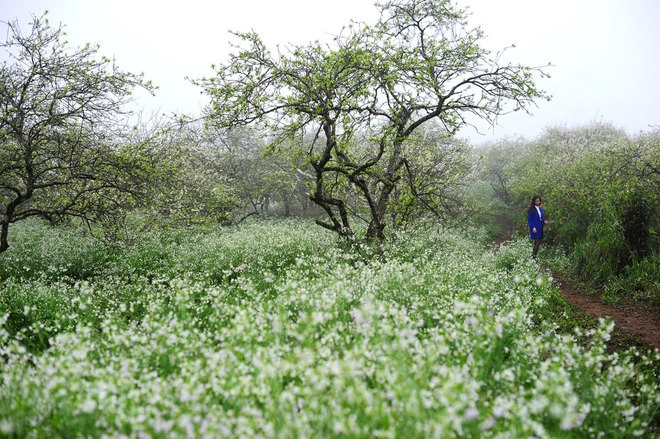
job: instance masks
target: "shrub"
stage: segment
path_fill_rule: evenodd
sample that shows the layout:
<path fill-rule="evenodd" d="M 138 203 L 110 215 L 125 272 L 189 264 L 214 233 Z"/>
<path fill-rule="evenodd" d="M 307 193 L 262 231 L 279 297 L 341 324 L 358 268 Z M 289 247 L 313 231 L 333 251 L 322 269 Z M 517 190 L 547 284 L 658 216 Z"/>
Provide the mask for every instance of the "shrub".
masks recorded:
<path fill-rule="evenodd" d="M 607 196 L 599 209 L 594 211 L 593 220 L 588 229 L 586 236 L 575 245 L 574 262 L 575 271 L 582 279 L 588 279 L 592 287 L 608 287 L 606 296 L 615 297 L 614 291 L 621 291 L 620 286 L 631 280 L 625 273 L 635 264 L 635 271 L 639 272 L 641 266 L 653 271 L 658 271 L 658 265 L 652 266 L 657 261 L 653 258 L 642 264 L 646 257 L 650 255 L 654 244 L 653 236 L 657 225 L 653 204 L 649 201 L 650 195 L 636 184 L 632 183 L 626 187 Z M 631 285 L 635 289 L 636 282 Z"/>

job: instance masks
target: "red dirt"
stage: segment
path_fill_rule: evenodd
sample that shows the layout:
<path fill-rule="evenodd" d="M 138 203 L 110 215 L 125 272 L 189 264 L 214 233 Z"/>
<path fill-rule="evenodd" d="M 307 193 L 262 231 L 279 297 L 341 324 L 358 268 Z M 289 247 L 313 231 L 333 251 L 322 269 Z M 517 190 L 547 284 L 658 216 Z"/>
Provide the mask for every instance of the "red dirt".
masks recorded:
<path fill-rule="evenodd" d="M 612 304 L 603 303 L 600 298 L 601 294 L 589 295 L 579 292 L 571 282 L 555 277 L 562 295 L 568 302 L 575 305 L 582 311 L 596 317 L 610 317 L 622 332 L 644 341 L 656 348 L 660 349 L 660 310 L 649 306 L 645 303 L 626 300 L 620 303 Z"/>
<path fill-rule="evenodd" d="M 630 300 L 625 300 L 621 303 L 613 304 L 603 303 L 601 299 L 602 293 L 588 294 L 581 292 L 571 280 L 560 278 L 555 274 L 551 274 L 563 297 L 581 311 L 595 317 L 609 317 L 615 322 L 615 331 L 623 338 L 631 337 L 645 342 L 660 350 L 660 308 L 651 306 L 647 303 Z M 498 216 L 498 221 L 504 226 L 505 232 L 495 240 L 495 245 L 500 245 L 513 235 L 513 226 L 511 222 Z M 548 270 L 542 267 L 544 271 Z"/>

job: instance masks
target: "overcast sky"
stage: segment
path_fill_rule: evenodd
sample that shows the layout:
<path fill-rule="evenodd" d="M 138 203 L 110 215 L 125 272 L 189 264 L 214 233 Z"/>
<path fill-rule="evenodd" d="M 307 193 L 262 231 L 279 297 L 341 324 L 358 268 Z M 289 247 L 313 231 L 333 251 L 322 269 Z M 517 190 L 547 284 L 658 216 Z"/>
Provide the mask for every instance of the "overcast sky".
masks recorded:
<path fill-rule="evenodd" d="M 459 133 L 475 142 L 520 136 L 531 139 L 541 135 L 546 127 L 560 126 L 569 128 L 596 122 L 608 122 L 633 134 L 660 126 L 660 24 L 660 0 L 457 0 L 459 5 L 469 6 L 472 15 L 469 22 L 473 26 L 480 25 L 488 37 L 482 43 L 493 52 L 515 43 L 516 48 L 507 52 L 508 60 L 530 66 L 553 64 L 548 70 L 552 77 L 537 83 L 554 97 L 551 102 L 539 102 L 532 115 L 516 114 L 501 117 L 496 128 L 481 127 L 482 136 L 470 128 Z M 32 14 L 39 15 L 47 9 L 51 25 L 64 24 L 71 44 L 81 45 L 87 42 L 100 44 L 100 54 L 115 58 L 121 69 L 137 73 L 142 72 L 160 88 L 155 99 L 146 94 L 139 94 L 140 105 L 152 112 L 199 114 L 204 102 L 199 89 L 189 84 L 185 76 L 196 78 L 212 75 L 211 64 L 223 62 L 229 50 L 229 30 L 255 30 L 271 46 L 329 39 L 352 19 L 371 22 L 378 18 L 372 0 L 335 0 L 331 2 L 312 0 L 191 0 L 180 1 L 146 0 L 0 0 L 0 21 L 18 20 L 26 31 Z M 6 40 L 6 29 L 2 26 L 0 39 Z"/>

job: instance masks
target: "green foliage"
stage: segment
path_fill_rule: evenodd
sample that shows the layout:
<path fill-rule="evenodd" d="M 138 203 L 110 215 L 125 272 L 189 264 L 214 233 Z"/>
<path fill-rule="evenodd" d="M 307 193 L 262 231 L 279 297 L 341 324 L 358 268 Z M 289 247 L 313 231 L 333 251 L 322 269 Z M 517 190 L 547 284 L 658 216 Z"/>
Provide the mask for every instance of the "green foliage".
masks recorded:
<path fill-rule="evenodd" d="M 373 25 L 362 23 L 346 27 L 333 45 L 324 46 L 318 42 L 293 47 L 286 53 L 273 54 L 255 32 L 238 33 L 238 51 L 216 69 L 216 77 L 194 81 L 211 99 L 207 114 L 211 123 L 224 128 L 260 125 L 269 129 L 273 148 L 292 147 L 313 167 L 310 199 L 323 209 L 328 218 L 317 223 L 345 238 L 355 234 L 354 218 L 367 222 L 366 235 L 384 241 L 386 224 L 398 225 L 425 212 L 441 217 L 464 210 L 460 195 L 468 172 L 458 146 L 456 150 L 443 148 L 450 142 L 424 136 L 423 127 L 433 127 L 447 139 L 466 123 L 466 113 L 491 121 L 507 111 L 525 110 L 537 100 L 549 97 L 535 85 L 535 77 L 547 77 L 542 68 L 501 63 L 479 44 L 484 35 L 479 28 L 468 28 L 466 11 L 445 0 L 397 0 L 377 4 L 382 18 Z"/>
<path fill-rule="evenodd" d="M 627 296 L 639 300 L 647 300 L 656 306 L 660 306 L 660 269 L 660 252 L 656 250 L 643 259 L 634 261 L 631 265 L 626 266 L 621 276 L 614 282 L 610 288 L 606 289 L 607 296 L 613 301 L 618 301 L 619 297 Z"/>
<path fill-rule="evenodd" d="M 71 285 L 65 281 L 48 281 L 44 279 L 30 279 L 10 278 L 0 281 L 0 287 L 3 293 L 0 297 L 0 308 L 6 316 L 5 329 L 11 336 L 16 338 L 27 351 L 33 353 L 43 353 L 50 345 L 50 341 L 57 333 L 72 331 L 76 324 L 75 319 L 68 319 L 73 313 L 71 300 L 78 295 L 66 293 L 72 289 Z"/>
<path fill-rule="evenodd" d="M 387 217 L 395 228 L 408 225 L 426 216 L 433 216 L 448 224 L 465 219 L 474 209 L 470 207 L 469 187 L 473 179 L 473 170 L 471 166 L 469 148 L 464 141 L 449 136 L 438 127 L 426 126 L 418 130 L 405 144 L 406 153 L 410 158 L 406 160 L 403 181 L 391 192 Z"/>
<path fill-rule="evenodd" d="M 513 272 L 518 266 L 520 264 L 519 255 L 521 251 L 520 245 L 522 241 L 518 241 L 516 245 L 503 246 L 498 249 L 496 253 L 495 265 L 499 270 L 503 270 L 509 272 Z M 528 247 L 527 243 L 524 244 Z"/>
<path fill-rule="evenodd" d="M 237 190 L 217 163 L 221 160 L 221 153 L 211 144 L 206 142 L 202 135 L 195 131 L 192 126 L 175 127 L 170 125 L 156 133 L 150 143 L 154 145 L 150 173 L 149 189 L 138 206 L 140 214 L 149 218 L 155 223 L 160 223 L 164 216 L 175 226 L 230 224 L 234 209 L 240 204 Z"/>
<path fill-rule="evenodd" d="M 515 165 L 521 157 L 527 156 L 530 146 L 521 139 L 506 139 L 492 144 L 488 144 L 477 148 L 475 152 L 480 155 L 481 159 L 476 165 L 478 168 L 478 181 L 483 182 L 491 187 L 494 198 L 507 205 L 513 204 L 515 200 L 512 191 L 516 185 L 521 183 L 517 169 L 515 169 Z"/>
<path fill-rule="evenodd" d="M 510 161 L 506 174 L 511 176 L 511 192 L 514 198 L 514 206 L 527 207 L 533 195 L 541 195 L 551 220 L 552 232 L 546 237 L 570 248 L 579 240 L 585 236 L 593 214 L 612 187 L 624 178 L 620 173 L 621 163 L 616 164 L 611 161 L 614 157 L 612 151 L 623 148 L 627 140 L 624 134 L 608 125 L 599 124 L 569 129 L 553 128 L 523 148 L 516 143 L 511 146 L 518 155 Z"/>
<path fill-rule="evenodd" d="M 25 221 L 25 225 L 17 225 L 10 239 L 11 246 L 7 251 L 0 254 L 0 280 L 6 280 L 10 278 L 57 280 L 69 279 L 73 282 L 87 279 L 94 276 L 108 261 L 110 256 L 106 248 L 90 238 L 85 231 L 72 227 L 59 226 L 55 227 L 47 224 L 41 220 L 32 218 Z"/>
<path fill-rule="evenodd" d="M 78 48 L 68 47 L 63 27 L 51 28 L 45 14 L 30 23 L 30 32 L 23 32 L 17 20 L 8 23 L 7 40 L 0 44 L 3 62 L 0 68 L 0 168 L 0 253 L 8 248 L 9 225 L 36 215 L 56 224 L 72 217 L 101 222 L 121 215 L 125 209 L 134 206 L 144 182 L 142 162 L 136 158 L 144 151 L 132 151 L 122 143 L 124 135 L 117 127 L 135 87 L 153 91 L 153 86 L 139 75 L 121 71 L 110 59 L 97 56 L 98 46 L 89 44 Z"/>
<path fill-rule="evenodd" d="M 590 224 L 585 238 L 576 244 L 574 253 L 575 269 L 582 279 L 590 279 L 591 286 L 601 286 L 619 274 L 628 261 L 625 240 L 623 234 L 623 228 L 616 208 L 609 199 L 606 199 L 598 210 L 593 213 L 595 220 Z"/>
<path fill-rule="evenodd" d="M 190 230 L 186 239 L 170 230 L 117 250 L 92 279 L 74 284 L 39 277 L 6 279 L 2 285 L 10 294 L 0 295 L 0 430 L 4 436 L 73 437 L 186 435 L 216 437 L 384 436 L 435 437 L 592 437 L 604 432 L 630 438 L 650 430 L 660 394 L 655 368 L 659 355 L 640 351 L 607 353 L 612 325 L 604 320 L 587 331 L 557 332 L 562 307 L 556 289 L 529 258 L 528 243 L 519 239 L 494 252 L 479 245 L 486 232 L 472 229 L 469 234 L 434 227 L 397 233 L 378 253 L 341 249 L 333 234 L 300 221 L 244 222 L 240 227 L 201 232 Z M 153 264 L 156 248 L 165 264 Z M 23 222 L 26 232 L 40 224 Z"/>
<path fill-rule="evenodd" d="M 660 144 L 657 131 L 639 135 L 633 138 L 607 124 L 594 124 L 570 129 L 553 128 L 532 142 L 511 141 L 485 148 L 482 175 L 504 199 L 512 199 L 514 207 L 527 205 L 532 195 L 541 194 L 546 212 L 551 221 L 546 230 L 545 242 L 549 244 L 558 243 L 573 253 L 573 271 L 595 288 L 604 288 L 608 300 L 620 300 L 625 293 L 633 297 L 657 297 L 653 280 L 660 268 L 652 254 L 659 248 L 660 178 L 658 163 Z M 638 287 L 635 278 L 652 280 Z M 634 278 L 627 275 L 632 269 L 635 273 Z M 642 294 L 634 293 L 639 288 Z"/>
<path fill-rule="evenodd" d="M 594 221 L 590 224 L 586 237 L 575 245 L 575 272 L 585 279 L 589 279 L 592 287 L 607 286 L 605 297 L 611 300 L 619 300 L 623 291 L 635 291 L 639 284 L 634 278 L 641 279 L 648 277 L 653 278 L 658 266 L 653 264 L 658 262 L 651 255 L 652 249 L 658 244 L 651 237 L 658 226 L 657 215 L 658 204 L 653 202 L 657 196 L 640 187 L 635 181 L 630 181 L 626 187 L 607 195 L 600 209 L 594 213 Z M 658 294 L 651 280 L 644 289 L 652 287 L 646 294 L 652 297 Z M 645 275 L 639 272 L 644 269 L 650 270 Z M 633 297 L 642 297 L 643 295 L 633 294 Z M 636 272 L 635 275 L 625 274 L 629 272 Z M 621 285 L 629 285 L 622 289 Z"/>
<path fill-rule="evenodd" d="M 652 192 L 647 186 L 640 184 L 638 179 L 628 181 L 625 187 L 617 193 L 615 200 L 621 220 L 622 231 L 630 259 L 636 261 L 645 258 L 660 241 L 656 238 L 660 225 L 658 218 L 660 214 L 660 206 L 657 193 Z"/>

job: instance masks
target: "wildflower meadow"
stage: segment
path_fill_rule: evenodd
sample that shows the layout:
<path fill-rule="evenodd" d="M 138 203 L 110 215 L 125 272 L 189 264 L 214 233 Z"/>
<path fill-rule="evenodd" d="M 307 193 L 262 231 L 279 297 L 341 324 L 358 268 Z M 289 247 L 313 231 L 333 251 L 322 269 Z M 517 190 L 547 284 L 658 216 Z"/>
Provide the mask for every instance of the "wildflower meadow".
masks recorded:
<path fill-rule="evenodd" d="M 604 319 L 595 330 L 559 331 L 544 311 L 558 292 L 552 278 L 540 273 L 526 240 L 514 240 L 499 248 L 488 247 L 485 230 L 450 230 L 432 226 L 395 234 L 379 248 L 337 241 L 336 235 L 301 219 L 246 222 L 236 227 L 199 231 L 161 229 L 142 234 L 129 245 L 106 247 L 72 230 L 25 221 L 14 227 L 10 250 L 0 255 L 0 436 L 22 438 L 88 437 L 93 438 L 320 438 L 343 437 L 386 438 L 599 438 L 650 437 L 660 403 L 658 351 L 613 353 L 606 348 L 614 324 Z"/>

